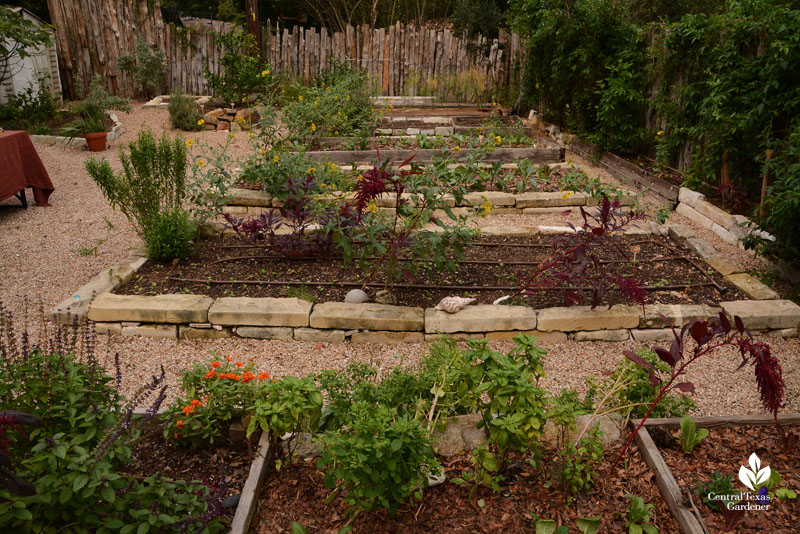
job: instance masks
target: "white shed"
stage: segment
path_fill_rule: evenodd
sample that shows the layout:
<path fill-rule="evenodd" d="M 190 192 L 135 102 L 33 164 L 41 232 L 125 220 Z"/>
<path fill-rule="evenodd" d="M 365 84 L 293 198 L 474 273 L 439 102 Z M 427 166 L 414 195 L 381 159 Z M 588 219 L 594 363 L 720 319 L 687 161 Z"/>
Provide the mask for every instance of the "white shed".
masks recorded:
<path fill-rule="evenodd" d="M 62 101 L 62 88 L 60 80 L 57 54 L 56 50 L 54 29 L 38 17 L 24 8 L 17 7 L 10 10 L 20 13 L 25 19 L 29 20 L 51 34 L 52 41 L 50 46 L 30 50 L 30 55 L 23 59 L 16 55 L 12 55 L 9 59 L 11 75 L 4 83 L 0 84 L 0 105 L 7 103 L 9 95 L 15 95 L 23 92 L 32 84 L 37 94 L 40 89 L 38 85 L 38 77 L 43 77 L 49 84 L 49 89 L 58 101 Z"/>

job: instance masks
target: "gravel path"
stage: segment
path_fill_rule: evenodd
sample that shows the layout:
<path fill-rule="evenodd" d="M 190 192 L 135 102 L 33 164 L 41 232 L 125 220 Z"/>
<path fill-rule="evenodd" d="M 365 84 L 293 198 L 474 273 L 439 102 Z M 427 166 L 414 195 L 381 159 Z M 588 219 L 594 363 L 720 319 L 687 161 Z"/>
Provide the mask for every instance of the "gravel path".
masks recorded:
<path fill-rule="evenodd" d="M 84 170 L 84 162 L 89 153 L 78 150 L 36 145 L 56 189 L 51 198 L 52 208 L 31 207 L 27 212 L 19 209 L 14 199 L 0 204 L 0 299 L 20 318 L 25 296 L 39 298 L 48 310 L 98 272 L 127 256 L 139 241 L 124 216 L 112 209 Z M 207 341 L 181 341 L 141 338 L 124 338 L 117 336 L 99 344 L 109 353 L 100 358 L 113 375 L 113 353 L 119 353 L 122 364 L 124 392 L 132 392 L 163 364 L 172 385 L 177 385 L 180 371 L 195 362 L 205 360 L 212 353 L 244 360 L 253 358 L 258 367 L 276 376 L 305 374 L 327 368 L 342 367 L 352 360 L 372 361 L 385 372 L 396 364 L 417 362 L 426 349 L 422 344 L 390 345 L 315 344 L 311 343 L 230 339 Z M 735 354 L 717 353 L 699 361 L 688 376 L 696 385 L 697 415 L 711 415 L 757 413 L 761 411 L 750 369 L 734 370 L 739 363 Z M 622 350 L 638 346 L 635 342 L 617 343 L 582 343 L 544 344 L 549 352 L 545 360 L 548 376 L 544 385 L 555 391 L 565 387 L 581 387 L 587 378 L 611 370 L 622 357 Z M 774 354 L 781 359 L 787 388 L 787 411 L 800 411 L 800 340 L 769 340 Z M 132 114 L 120 114 L 127 131 L 104 155 L 118 168 L 117 146 L 135 139 L 142 124 L 148 124 L 157 133 L 169 124 L 166 110 L 143 110 L 137 104 Z M 692 225 L 699 236 L 707 240 L 739 266 L 758 266 L 762 263 L 740 249 L 726 245 L 717 238 L 678 215 L 673 215 L 669 221 Z M 480 226 L 563 224 L 563 218 L 559 214 L 539 216 L 495 216 L 479 221 Z M 184 135 L 202 143 L 225 143 L 227 132 L 205 131 Z M 243 157 L 249 153 L 247 134 L 237 134 L 230 149 L 232 156 Z M 506 341 L 492 344 L 503 351 L 511 346 Z M 605 171 L 590 169 L 602 178 L 612 181 Z M 588 164 L 577 156 L 567 155 L 578 165 Z M 88 254 L 95 246 L 97 254 Z"/>

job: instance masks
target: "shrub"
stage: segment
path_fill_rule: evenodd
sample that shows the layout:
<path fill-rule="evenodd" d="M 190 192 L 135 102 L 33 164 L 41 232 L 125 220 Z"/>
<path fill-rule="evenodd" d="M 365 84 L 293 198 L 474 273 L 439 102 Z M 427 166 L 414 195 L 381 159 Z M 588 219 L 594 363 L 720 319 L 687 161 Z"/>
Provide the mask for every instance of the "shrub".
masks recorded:
<path fill-rule="evenodd" d="M 626 415 L 633 418 L 640 418 L 644 416 L 659 390 L 652 384 L 649 377 L 648 369 L 637 364 L 627 359 L 623 359 L 611 375 L 611 379 L 615 380 L 621 375 L 627 376 L 626 386 L 619 390 L 616 397 L 618 406 L 628 406 L 622 411 Z M 655 407 L 651 415 L 655 417 L 683 417 L 691 410 L 695 408 L 695 403 L 688 397 L 679 393 L 673 392 L 663 397 Z M 658 358 L 655 352 L 646 347 L 636 351 L 637 355 L 654 368 L 654 372 L 665 375 L 669 373 L 669 366 Z"/>
<path fill-rule="evenodd" d="M 114 173 L 106 159 L 99 161 L 92 158 L 86 161 L 86 168 L 112 206 L 121 210 L 139 235 L 147 243 L 148 249 L 159 255 L 188 251 L 189 243 L 186 239 L 191 223 L 180 207 L 185 196 L 186 176 L 186 148 L 180 137 L 171 139 L 165 131 L 157 142 L 150 128 L 144 128 L 139 133 L 137 140 L 129 144 L 129 152 L 120 151 L 122 173 Z M 173 236 L 168 233 L 174 230 L 180 232 Z"/>
<path fill-rule="evenodd" d="M 239 28 L 235 28 L 226 34 L 216 34 L 214 38 L 215 44 L 223 50 L 219 62 L 223 69 L 223 74 L 217 74 L 210 71 L 207 62 L 204 67 L 204 73 L 210 87 L 215 95 L 232 105 L 241 102 L 246 102 L 251 95 L 259 95 L 267 103 L 271 103 L 274 99 L 278 88 L 279 80 L 268 63 L 261 59 L 255 37 Z"/>
<path fill-rule="evenodd" d="M 174 259 L 185 259 L 192 253 L 192 242 L 198 233 L 198 226 L 189 212 L 181 208 L 176 208 L 170 211 L 156 215 L 153 220 L 148 222 L 144 237 L 148 257 L 156 261 L 170 261 Z"/>
<path fill-rule="evenodd" d="M 197 105 L 194 101 L 186 96 L 181 90 L 172 92 L 168 107 L 170 123 L 173 128 L 188 131 L 196 131 L 202 129 L 202 124 L 199 122 L 202 117 L 198 110 Z"/>
<path fill-rule="evenodd" d="M 287 129 L 289 139 L 305 143 L 318 136 L 351 136 L 368 135 L 371 128 L 375 125 L 376 117 L 371 99 L 373 93 L 371 81 L 365 71 L 351 68 L 343 64 L 337 64 L 326 77 L 320 80 L 320 85 L 309 87 L 297 85 L 288 90 L 282 110 L 282 122 Z"/>
<path fill-rule="evenodd" d="M 71 111 L 80 117 L 76 120 L 62 128 L 62 135 L 73 137 L 86 133 L 106 132 L 106 113 L 110 110 L 116 110 L 130 112 L 132 108 L 128 100 L 123 98 L 110 95 L 101 84 L 97 77 L 90 84 L 89 92 L 83 100 L 72 106 Z"/>
<path fill-rule="evenodd" d="M 139 40 L 134 49 L 134 55 L 126 54 L 119 57 L 116 64 L 120 69 L 131 73 L 144 92 L 148 97 L 160 94 L 165 80 L 165 53 L 155 46 L 151 47 L 145 41 Z"/>
<path fill-rule="evenodd" d="M 144 385 L 126 402 L 111 385 L 115 381 L 102 370 L 94 353 L 95 337 L 89 326 L 82 332 L 77 325 L 57 328 L 50 339 L 33 340 L 26 331 L 19 334 L 15 331 L 12 315 L 0 305 L 0 351 L 4 380 L 0 381 L 0 398 L 4 408 L 34 413 L 46 425 L 27 434 L 17 433 L 7 434 L 8 427 L 0 421 L 0 438 L 17 468 L 17 476 L 33 483 L 35 494 L 16 495 L 0 487 L 0 523 L 8 530 L 21 533 L 47 532 L 56 526 L 78 534 L 147 531 L 156 524 L 165 532 L 218 532 L 222 526 L 215 518 L 222 497 L 202 484 L 170 479 L 156 473 L 143 479 L 119 472 L 131 461 L 131 444 L 137 433 L 137 423 L 132 418 L 133 408 L 154 397 L 146 418 L 154 415 L 165 397 L 164 373 Z"/>
<path fill-rule="evenodd" d="M 43 76 L 39 76 L 36 85 L 32 81 L 21 94 L 8 94 L 6 104 L 0 107 L 0 119 L 12 121 L 9 125 L 11 128 L 30 129 L 42 131 L 46 126 L 47 121 L 59 115 L 57 102 L 50 91 L 50 85 L 48 79 Z"/>
<path fill-rule="evenodd" d="M 318 466 L 325 471 L 324 485 L 334 490 L 334 495 L 344 490 L 344 500 L 352 508 L 348 511 L 355 515 L 363 511 L 372 511 L 384 506 L 393 512 L 402 504 L 413 498 L 420 499 L 427 482 L 427 474 L 440 471 L 440 466 L 433 452 L 430 433 L 414 419 L 407 416 L 398 416 L 395 410 L 384 405 L 373 405 L 363 402 L 352 405 L 351 414 L 346 427 L 327 434 L 322 438 L 323 450 Z"/>

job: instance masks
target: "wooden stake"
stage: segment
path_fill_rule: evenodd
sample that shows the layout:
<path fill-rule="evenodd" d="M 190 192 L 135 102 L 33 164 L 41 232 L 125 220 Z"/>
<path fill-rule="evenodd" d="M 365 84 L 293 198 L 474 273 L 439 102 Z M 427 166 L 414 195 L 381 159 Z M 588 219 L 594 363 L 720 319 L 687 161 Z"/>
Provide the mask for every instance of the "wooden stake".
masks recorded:
<path fill-rule="evenodd" d="M 767 149 L 766 154 L 765 171 L 762 182 L 760 202 L 759 209 L 759 219 L 763 220 L 765 217 L 765 199 L 767 194 L 769 179 L 769 167 L 768 165 L 773 155 L 773 149 Z"/>

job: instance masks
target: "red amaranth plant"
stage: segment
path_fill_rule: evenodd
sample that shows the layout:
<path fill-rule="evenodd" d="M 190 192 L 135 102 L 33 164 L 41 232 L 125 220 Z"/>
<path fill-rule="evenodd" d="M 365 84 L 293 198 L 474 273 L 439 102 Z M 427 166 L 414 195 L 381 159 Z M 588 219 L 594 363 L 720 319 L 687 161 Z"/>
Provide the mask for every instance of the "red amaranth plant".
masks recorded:
<path fill-rule="evenodd" d="M 661 385 L 647 412 L 627 441 L 617 457 L 614 466 L 621 460 L 636 435 L 650 415 L 653 409 L 664 396 L 673 389 L 692 393 L 696 388 L 692 382 L 678 380 L 685 375 L 687 367 L 700 358 L 722 347 L 736 347 L 743 360 L 737 370 L 749 364 L 753 365 L 756 383 L 764 409 L 772 413 L 785 448 L 797 442 L 797 436 L 790 432 L 786 432 L 778 421 L 777 412 L 782 407 L 785 387 L 779 360 L 771 354 L 770 346 L 763 342 L 755 341 L 739 316 L 733 316 L 735 328 L 723 310 L 718 316 L 704 320 L 694 319 L 681 328 L 680 334 L 673 328 L 674 339 L 669 349 L 658 347 L 653 349 L 657 356 L 670 367 L 670 374 L 667 380 L 660 378 L 653 366 L 630 350 L 623 352 L 628 359 L 648 370 L 650 382 L 655 388 Z M 695 344 L 687 356 L 687 333 L 694 340 Z"/>
<path fill-rule="evenodd" d="M 590 300 L 592 309 L 601 304 L 610 292 L 617 291 L 625 301 L 632 301 L 644 306 L 648 294 L 640 282 L 634 278 L 617 274 L 615 270 L 621 264 L 613 262 L 602 262 L 599 257 L 600 250 L 610 252 L 627 260 L 627 256 L 620 246 L 619 233 L 632 222 L 645 219 L 647 215 L 633 211 L 621 212 L 619 201 L 611 201 L 603 195 L 598 214 L 594 215 L 579 207 L 584 222 L 580 229 L 569 223 L 567 224 L 575 233 L 566 236 L 560 235 L 553 238 L 552 247 L 554 257 L 533 273 L 513 297 L 521 294 L 532 295 L 539 291 L 555 288 L 564 288 L 565 305 L 570 306 Z M 587 287 L 591 288 L 591 298 L 587 299 Z"/>

